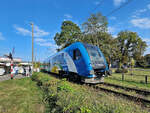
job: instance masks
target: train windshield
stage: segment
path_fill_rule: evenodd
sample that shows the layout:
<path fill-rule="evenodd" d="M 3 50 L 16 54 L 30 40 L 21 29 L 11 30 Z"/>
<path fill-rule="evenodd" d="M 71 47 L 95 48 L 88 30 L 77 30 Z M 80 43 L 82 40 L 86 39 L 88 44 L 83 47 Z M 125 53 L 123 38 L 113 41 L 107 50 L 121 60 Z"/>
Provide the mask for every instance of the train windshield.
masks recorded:
<path fill-rule="evenodd" d="M 84 44 L 85 47 L 87 51 L 91 61 L 92 66 L 94 69 L 103 68 L 104 66 L 104 59 L 101 55 L 99 51 L 99 48 L 95 46 L 87 44 Z"/>

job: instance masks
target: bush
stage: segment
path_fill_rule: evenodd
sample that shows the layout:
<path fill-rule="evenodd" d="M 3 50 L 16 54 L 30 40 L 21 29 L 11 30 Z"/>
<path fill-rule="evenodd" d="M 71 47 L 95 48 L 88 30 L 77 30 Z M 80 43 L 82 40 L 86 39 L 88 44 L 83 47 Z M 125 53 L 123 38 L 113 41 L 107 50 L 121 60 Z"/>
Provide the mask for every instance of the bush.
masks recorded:
<path fill-rule="evenodd" d="M 41 88 L 43 92 L 43 101 L 45 104 L 45 112 L 48 113 L 123 113 L 128 113 L 135 110 L 138 111 L 137 108 L 133 107 L 132 108 L 132 104 L 125 104 L 129 102 L 127 101 L 114 97 L 115 96 L 106 95 L 106 94 L 102 92 L 100 93 L 91 88 L 90 88 L 86 86 L 73 84 L 69 82 L 64 79 L 60 80 L 43 73 L 40 73 L 36 76 L 34 75 Z M 129 108 L 131 105 L 131 110 L 126 108 Z M 117 99 L 115 100 L 114 100 L 115 98 Z M 138 112 L 141 113 L 141 111 Z"/>
<path fill-rule="evenodd" d="M 66 82 L 66 79 L 62 79 L 58 84 L 57 89 L 59 91 L 63 91 L 63 90 L 67 92 L 73 92 L 73 90 L 71 86 Z"/>
<path fill-rule="evenodd" d="M 128 71 L 128 69 L 123 69 L 119 68 L 115 70 L 115 73 L 127 73 Z"/>
<path fill-rule="evenodd" d="M 37 75 L 38 77 L 38 72 L 34 72 L 31 77 L 31 78 L 33 81 L 37 81 L 38 80 Z"/>

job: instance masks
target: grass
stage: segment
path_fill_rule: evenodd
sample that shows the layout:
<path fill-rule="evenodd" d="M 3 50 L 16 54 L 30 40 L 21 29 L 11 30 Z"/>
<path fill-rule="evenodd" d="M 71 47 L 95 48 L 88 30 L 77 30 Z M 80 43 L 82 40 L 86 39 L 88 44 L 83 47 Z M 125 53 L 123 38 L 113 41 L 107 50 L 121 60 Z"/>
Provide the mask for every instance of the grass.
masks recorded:
<path fill-rule="evenodd" d="M 41 88 L 44 92 L 45 96 L 44 95 L 46 105 L 47 104 L 46 108 L 46 112 L 61 113 L 148 113 L 148 109 L 144 108 L 144 109 L 139 105 L 138 104 L 133 102 L 125 99 L 126 98 L 116 97 L 115 95 L 102 92 L 103 91 L 96 90 L 87 86 L 84 85 L 74 84 L 63 79 L 64 80 L 60 80 L 54 77 L 44 73 L 35 73 L 32 77 L 32 79 L 36 81 L 37 83 Z"/>
<path fill-rule="evenodd" d="M 140 71 L 134 70 L 133 73 L 132 77 L 130 74 L 132 72 L 125 73 L 123 82 L 122 79 L 122 75 L 121 73 L 113 73 L 112 76 L 107 77 L 103 80 L 106 81 L 104 82 L 111 83 L 124 86 L 137 88 L 142 89 L 150 90 L 150 72 L 146 71 Z M 145 75 L 148 75 L 148 84 L 145 84 Z M 112 71 L 114 72 L 114 70 Z"/>
<path fill-rule="evenodd" d="M 30 78 L 22 78 L 24 79 L 9 80 L 1 82 L 0 83 L 0 113 L 43 113 L 44 111 L 44 104 L 42 102 L 42 93 L 36 85 L 35 81 L 34 83 Z"/>

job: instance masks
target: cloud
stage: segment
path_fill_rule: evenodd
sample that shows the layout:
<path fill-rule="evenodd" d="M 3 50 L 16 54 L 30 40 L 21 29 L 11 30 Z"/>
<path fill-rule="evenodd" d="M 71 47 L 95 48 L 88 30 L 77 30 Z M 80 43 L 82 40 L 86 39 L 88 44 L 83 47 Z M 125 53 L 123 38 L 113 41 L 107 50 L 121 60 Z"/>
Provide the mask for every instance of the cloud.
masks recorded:
<path fill-rule="evenodd" d="M 118 19 L 114 16 L 110 17 L 111 20 L 115 20 Z"/>
<path fill-rule="evenodd" d="M 47 36 L 51 33 L 45 31 L 41 29 L 38 29 L 40 28 L 36 25 L 35 24 L 34 29 L 35 33 L 34 34 L 35 37 L 40 37 Z"/>
<path fill-rule="evenodd" d="M 36 38 L 35 40 L 36 44 L 38 44 L 40 46 L 51 47 L 49 48 L 57 49 L 58 47 L 55 43 L 54 39 L 46 39 L 40 38 Z"/>
<path fill-rule="evenodd" d="M 147 46 L 145 53 L 144 51 L 145 56 L 146 54 L 150 54 L 150 38 L 143 38 L 143 40 L 147 43 L 148 47 Z"/>
<path fill-rule="evenodd" d="M 120 4 L 125 2 L 127 0 L 112 0 L 114 1 L 114 5 L 117 6 L 121 5 Z"/>
<path fill-rule="evenodd" d="M 46 42 L 46 40 L 42 38 L 36 38 L 35 41 L 38 42 Z"/>
<path fill-rule="evenodd" d="M 51 38 L 47 39 L 46 36 L 47 38 L 50 34 L 50 33 L 45 31 L 41 29 L 36 25 L 34 25 L 34 31 L 35 43 L 40 46 L 50 47 L 54 48 L 52 49 L 57 48 L 57 45 L 55 43 L 54 39 L 49 39 Z M 29 30 L 22 27 L 20 27 L 16 25 L 14 25 L 15 30 L 16 28 L 17 33 L 22 35 L 25 36 L 32 36 L 32 32 Z M 43 38 L 44 37 L 46 38 Z"/>
<path fill-rule="evenodd" d="M 144 41 L 147 43 L 148 47 L 146 48 L 150 48 L 150 38 L 143 38 L 143 42 Z"/>
<path fill-rule="evenodd" d="M 34 36 L 37 37 L 42 37 L 47 36 L 51 33 L 45 31 L 41 29 L 36 25 L 34 25 Z M 29 30 L 22 27 L 20 27 L 16 25 L 14 25 L 15 30 L 16 28 L 17 33 L 22 35 L 25 36 L 31 36 L 32 34 L 33 33 Z"/>
<path fill-rule="evenodd" d="M 109 33 L 113 33 L 117 30 L 113 27 L 110 27 L 109 25 L 108 30 Z"/>
<path fill-rule="evenodd" d="M 129 22 L 132 22 L 130 23 L 134 25 L 132 26 L 138 27 L 142 29 L 149 29 L 150 27 L 150 18 L 136 18 L 138 19 L 133 19 Z"/>
<path fill-rule="evenodd" d="M 45 42 L 43 43 L 37 43 L 38 45 L 48 47 L 55 49 L 59 48 L 58 47 L 57 45 L 50 42 Z"/>
<path fill-rule="evenodd" d="M 137 18 L 142 14 L 148 10 L 145 8 L 144 9 L 136 10 L 133 14 L 132 16 L 133 18 Z"/>
<path fill-rule="evenodd" d="M 73 15 L 68 14 L 64 14 L 64 17 L 68 19 L 74 18 L 71 16 Z"/>
<path fill-rule="evenodd" d="M 100 3 L 101 2 L 97 1 L 93 3 L 96 5 L 99 5 Z"/>
<path fill-rule="evenodd" d="M 22 35 L 25 36 L 31 36 L 31 31 L 28 30 L 24 28 L 20 27 L 16 25 L 14 25 L 15 30 L 16 28 L 17 33 Z"/>
<path fill-rule="evenodd" d="M 149 5 L 148 3 L 147 8 L 150 9 L 150 4 Z"/>
<path fill-rule="evenodd" d="M 150 38 L 143 38 L 144 41 L 148 43 L 150 43 Z"/>
<path fill-rule="evenodd" d="M 0 40 L 5 40 L 5 39 L 1 32 L 0 33 Z"/>
<path fill-rule="evenodd" d="M 114 38 L 117 38 L 117 35 L 116 34 L 111 36 Z"/>

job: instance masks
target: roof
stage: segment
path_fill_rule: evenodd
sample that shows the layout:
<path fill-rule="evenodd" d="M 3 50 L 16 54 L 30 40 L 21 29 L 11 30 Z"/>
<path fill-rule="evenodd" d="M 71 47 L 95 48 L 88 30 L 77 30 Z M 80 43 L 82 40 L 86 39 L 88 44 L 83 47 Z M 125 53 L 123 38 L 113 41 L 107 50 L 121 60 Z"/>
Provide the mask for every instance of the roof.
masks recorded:
<path fill-rule="evenodd" d="M 4 57 L 0 57 L 0 62 L 10 62 L 11 60 L 11 59 Z M 14 58 L 13 61 L 16 62 L 22 62 L 22 59 L 18 58 Z"/>

